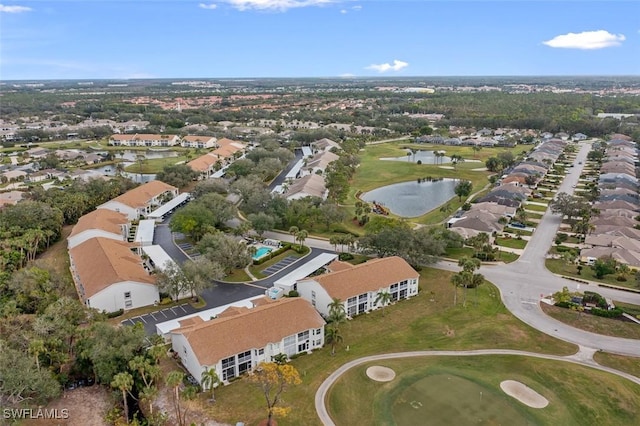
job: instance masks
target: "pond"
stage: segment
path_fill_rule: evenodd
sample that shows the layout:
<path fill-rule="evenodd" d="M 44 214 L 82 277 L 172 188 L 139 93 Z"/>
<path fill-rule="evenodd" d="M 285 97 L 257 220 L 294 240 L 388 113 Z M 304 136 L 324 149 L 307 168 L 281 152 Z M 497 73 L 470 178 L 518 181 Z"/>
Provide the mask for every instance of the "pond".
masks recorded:
<path fill-rule="evenodd" d="M 370 202 L 375 202 L 384 206 L 393 214 L 403 217 L 418 217 L 442 205 L 455 196 L 454 188 L 459 181 L 455 179 L 445 179 L 436 181 L 414 181 L 399 183 L 378 188 L 362 194 L 360 198 L 365 201 Z"/>
<path fill-rule="evenodd" d="M 436 158 L 434 151 L 424 150 L 418 150 L 415 154 L 407 155 L 396 157 L 380 158 L 380 160 L 393 161 L 399 161 L 417 163 L 417 161 L 421 161 L 422 164 L 440 164 L 451 163 L 451 158 L 447 156 L 440 157 Z M 410 149 L 405 149 L 406 153 L 411 153 Z"/>

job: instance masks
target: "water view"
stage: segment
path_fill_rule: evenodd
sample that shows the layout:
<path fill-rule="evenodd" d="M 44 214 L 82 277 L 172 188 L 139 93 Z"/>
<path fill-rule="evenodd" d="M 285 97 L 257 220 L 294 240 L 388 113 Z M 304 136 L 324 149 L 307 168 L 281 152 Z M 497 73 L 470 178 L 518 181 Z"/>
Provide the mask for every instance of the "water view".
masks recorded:
<path fill-rule="evenodd" d="M 393 161 L 400 161 L 417 163 L 419 160 L 423 164 L 440 164 L 451 163 L 451 158 L 447 156 L 436 157 L 434 151 L 424 150 L 417 151 L 414 155 L 411 151 L 407 149 L 406 152 L 408 153 L 403 156 L 394 157 L 380 158 L 380 160 Z"/>
<path fill-rule="evenodd" d="M 416 181 L 405 182 L 381 187 L 362 194 L 360 198 L 365 201 L 370 202 L 375 202 L 384 206 L 392 213 L 399 216 L 411 218 L 420 216 L 440 206 L 456 195 L 454 189 L 459 180 L 452 179 L 445 179 L 437 181 L 423 181 L 419 183 Z"/>

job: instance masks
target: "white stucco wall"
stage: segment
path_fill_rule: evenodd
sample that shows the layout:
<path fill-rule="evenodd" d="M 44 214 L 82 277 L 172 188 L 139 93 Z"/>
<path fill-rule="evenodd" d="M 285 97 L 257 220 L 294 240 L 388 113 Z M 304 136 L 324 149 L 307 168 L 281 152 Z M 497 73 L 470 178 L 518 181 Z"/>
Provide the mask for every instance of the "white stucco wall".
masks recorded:
<path fill-rule="evenodd" d="M 322 316 L 327 317 L 329 313 L 328 306 L 332 301 L 332 299 L 323 287 L 321 287 L 319 283 L 314 280 L 302 280 L 297 282 L 297 288 L 300 296 L 314 305 L 312 294 L 312 292 L 315 292 L 315 308 Z"/>
<path fill-rule="evenodd" d="M 87 299 L 90 307 L 109 312 L 113 312 L 122 309 L 131 309 L 154 304 L 159 298 L 159 294 L 157 286 L 150 284 L 131 281 L 124 281 L 113 284 L 92 296 Z M 130 292 L 132 305 L 128 307 L 125 306 L 125 292 Z"/>
<path fill-rule="evenodd" d="M 136 209 L 126 205 L 114 200 L 111 200 L 97 207 L 99 209 L 106 209 L 126 214 L 129 220 L 134 220 L 139 218 L 139 211 Z"/>
<path fill-rule="evenodd" d="M 68 250 L 92 238 L 101 237 L 107 238 L 119 241 L 124 241 L 124 237 L 120 234 L 116 234 L 102 230 L 96 229 L 89 229 L 73 236 L 68 238 Z"/>

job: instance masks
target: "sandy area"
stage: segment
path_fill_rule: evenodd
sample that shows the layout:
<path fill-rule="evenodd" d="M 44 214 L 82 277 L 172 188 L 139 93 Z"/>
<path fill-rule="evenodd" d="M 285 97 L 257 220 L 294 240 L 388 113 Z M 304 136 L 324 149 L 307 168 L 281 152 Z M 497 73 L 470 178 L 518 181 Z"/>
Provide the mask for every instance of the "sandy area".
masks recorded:
<path fill-rule="evenodd" d="M 532 408 L 544 408 L 549 404 L 548 400 L 537 392 L 519 381 L 507 380 L 500 383 L 500 387 L 506 394 L 516 399 L 522 403 Z"/>
<path fill-rule="evenodd" d="M 32 426 L 58 425 L 73 426 L 77 425 L 90 426 L 107 426 L 108 424 L 104 419 L 108 411 L 113 406 L 110 397 L 110 392 L 104 387 L 96 385 L 70 390 L 65 390 L 60 398 L 53 401 L 45 407 L 50 413 L 54 413 L 53 417 L 55 418 L 57 412 L 57 420 L 49 419 L 28 420 L 21 424 Z M 68 415 L 65 415 L 63 410 L 68 410 Z"/>
<path fill-rule="evenodd" d="M 388 367 L 378 366 L 372 366 L 366 369 L 366 373 L 369 378 L 375 381 L 384 382 L 388 382 L 394 379 L 396 375 L 394 371 Z"/>

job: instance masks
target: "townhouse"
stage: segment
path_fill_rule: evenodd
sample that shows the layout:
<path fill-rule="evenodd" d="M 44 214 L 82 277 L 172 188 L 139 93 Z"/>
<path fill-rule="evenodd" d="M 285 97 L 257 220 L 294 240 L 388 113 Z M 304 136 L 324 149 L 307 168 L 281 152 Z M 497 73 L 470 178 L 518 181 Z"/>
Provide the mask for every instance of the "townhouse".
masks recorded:
<path fill-rule="evenodd" d="M 418 294 L 419 274 L 402 258 L 396 256 L 385 258 L 375 259 L 359 265 L 353 266 L 343 263 L 336 266 L 336 271 L 296 281 L 296 288 L 302 298 L 309 301 L 324 317 L 329 317 L 329 310 L 328 305 L 335 299 L 341 300 L 344 305 L 346 314 L 351 317 L 371 311 L 380 307 L 380 303 L 376 303 L 376 299 L 379 292 L 389 292 L 392 301 L 407 299 Z"/>
<path fill-rule="evenodd" d="M 92 238 L 100 237 L 107 238 L 118 241 L 125 241 L 129 232 L 130 222 L 126 214 L 106 209 L 98 209 L 81 217 L 73 228 L 67 240 L 69 250 Z"/>
<path fill-rule="evenodd" d="M 183 137 L 181 141 L 181 146 L 184 147 L 200 149 L 205 148 L 211 148 L 217 146 L 217 138 L 210 136 L 201 136 L 189 135 Z"/>
<path fill-rule="evenodd" d="M 276 355 L 284 354 L 290 357 L 297 354 L 310 352 L 324 346 L 324 320 L 307 300 L 300 298 L 285 298 L 274 301 L 265 297 L 253 300 L 253 307 L 230 307 L 211 320 L 206 321 L 197 316 L 179 322 L 181 327 L 170 332 L 173 351 L 180 357 L 182 363 L 195 379 L 200 382 L 204 370 L 214 369 L 223 382 L 227 382 L 254 369 L 262 362 L 271 362 Z"/>
<path fill-rule="evenodd" d="M 146 267 L 141 257 L 135 254 L 135 246 L 126 242 L 104 237 L 93 237 L 69 249 L 70 269 L 77 292 L 82 302 L 88 307 L 107 312 L 115 312 L 121 309 L 125 310 L 150 305 L 159 301 L 159 293 L 155 282 L 155 278 Z"/>
<path fill-rule="evenodd" d="M 144 184 L 129 191 L 97 207 L 97 209 L 106 209 L 126 214 L 130 220 L 135 220 L 146 216 L 161 205 L 178 196 L 179 192 L 177 188 L 160 181 L 155 180 Z"/>
<path fill-rule="evenodd" d="M 138 147 L 169 147 L 177 145 L 180 143 L 180 138 L 176 135 L 154 134 L 139 134 L 115 134 L 110 137 L 108 141 L 109 145 L 117 146 Z"/>

